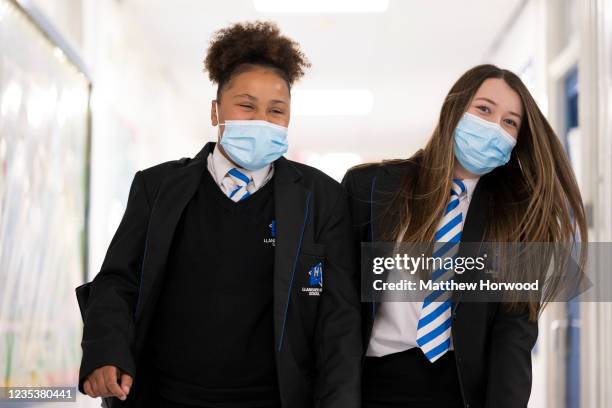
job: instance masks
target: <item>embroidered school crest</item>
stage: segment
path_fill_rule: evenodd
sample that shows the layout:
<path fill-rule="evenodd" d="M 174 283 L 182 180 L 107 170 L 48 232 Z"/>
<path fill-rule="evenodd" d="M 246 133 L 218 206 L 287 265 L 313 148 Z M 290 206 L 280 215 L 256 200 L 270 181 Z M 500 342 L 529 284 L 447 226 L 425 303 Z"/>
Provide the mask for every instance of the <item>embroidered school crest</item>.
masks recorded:
<path fill-rule="evenodd" d="M 317 262 L 308 272 L 308 287 L 302 287 L 302 292 L 308 293 L 311 296 L 319 296 L 322 291 L 323 285 L 323 266 L 322 262 Z"/>
<path fill-rule="evenodd" d="M 268 226 L 270 230 L 270 237 L 268 238 L 264 238 L 263 242 L 272 246 L 275 246 L 276 228 L 276 220 L 273 219 L 269 225 Z"/>
<path fill-rule="evenodd" d="M 320 262 L 313 266 L 308 273 L 309 275 L 309 285 L 312 286 L 317 286 L 317 285 L 321 287 L 323 286 L 323 278 L 322 263 Z"/>

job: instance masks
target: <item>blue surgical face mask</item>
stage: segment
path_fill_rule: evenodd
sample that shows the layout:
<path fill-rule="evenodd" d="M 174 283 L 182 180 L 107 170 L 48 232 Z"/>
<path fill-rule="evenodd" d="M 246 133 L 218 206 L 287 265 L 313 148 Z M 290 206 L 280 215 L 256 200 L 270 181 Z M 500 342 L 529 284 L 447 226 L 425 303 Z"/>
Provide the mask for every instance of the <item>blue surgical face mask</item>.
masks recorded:
<path fill-rule="evenodd" d="M 262 120 L 226 120 L 224 124 L 218 124 L 225 127 L 220 142 L 224 150 L 234 162 L 243 168 L 252 171 L 260 169 L 271 163 L 281 157 L 288 149 L 287 134 L 288 128 Z"/>
<path fill-rule="evenodd" d="M 455 156 L 463 167 L 470 172 L 474 174 L 481 175 L 485 174 L 500 166 L 504 165 L 509 161 L 512 150 L 516 144 L 516 140 L 498 124 L 487 121 L 475 115 L 465 112 L 458 124 L 454 133 L 454 144 Z"/>

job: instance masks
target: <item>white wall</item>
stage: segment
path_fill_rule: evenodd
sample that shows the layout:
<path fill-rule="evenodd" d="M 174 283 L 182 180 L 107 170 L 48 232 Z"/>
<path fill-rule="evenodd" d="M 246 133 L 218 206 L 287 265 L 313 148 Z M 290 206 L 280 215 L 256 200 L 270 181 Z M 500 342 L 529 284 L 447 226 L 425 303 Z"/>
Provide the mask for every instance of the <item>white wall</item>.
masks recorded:
<path fill-rule="evenodd" d="M 184 113 L 189 109 L 171 73 L 163 70 L 161 65 L 157 63 L 154 44 L 143 48 L 138 31 L 127 22 L 122 12 L 120 2 L 86 0 L 83 7 L 84 17 L 83 54 L 92 74 L 94 84 L 92 98 L 92 152 L 89 266 L 90 278 L 96 274 L 123 213 L 132 177 L 136 171 L 168 160 L 195 155 L 205 140 L 210 139 L 210 135 L 205 134 Z M 202 106 L 202 115 L 208 115 L 208 106 Z"/>
<path fill-rule="evenodd" d="M 581 20 L 580 33 L 582 44 L 580 51 L 580 120 L 583 126 L 585 160 L 583 168 L 587 199 L 592 206 L 593 228 L 589 231 L 591 242 L 612 242 L 612 157 L 612 5 L 609 0 L 588 0 L 580 3 L 579 14 Z M 583 324 L 581 341 L 583 357 L 581 371 L 583 381 L 581 406 L 585 408 L 612 407 L 612 353 L 610 349 L 612 342 L 612 303 L 608 302 L 583 303 L 581 310 Z M 598 265 L 595 277 L 589 277 L 597 283 L 607 282 L 608 288 L 612 279 L 609 273 L 609 265 Z"/>

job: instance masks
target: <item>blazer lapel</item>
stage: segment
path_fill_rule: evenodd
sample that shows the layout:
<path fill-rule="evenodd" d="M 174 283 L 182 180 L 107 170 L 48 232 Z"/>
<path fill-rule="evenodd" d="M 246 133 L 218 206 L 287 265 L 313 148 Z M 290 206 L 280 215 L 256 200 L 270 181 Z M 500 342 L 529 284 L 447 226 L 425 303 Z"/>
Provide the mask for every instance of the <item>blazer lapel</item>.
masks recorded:
<path fill-rule="evenodd" d="M 275 173 L 273 178 L 276 226 L 276 234 L 274 264 L 274 324 L 275 342 L 278 352 L 282 347 L 285 327 L 296 266 L 297 258 L 299 254 L 304 231 L 312 204 L 312 192 L 297 183 L 302 174 L 287 160 L 282 157 L 275 162 Z"/>
<path fill-rule="evenodd" d="M 457 257 L 477 257 L 484 238 L 485 229 L 488 215 L 489 205 L 489 195 L 485 186 L 485 180 L 481 179 L 477 184 L 470 203 L 461 235 L 461 242 Z M 466 282 L 475 279 L 477 273 L 473 273 L 469 273 L 459 274 L 455 274 L 455 281 L 459 283 Z M 453 310 L 456 309 L 461 300 L 463 292 L 453 291 Z"/>
<path fill-rule="evenodd" d="M 185 207 L 194 194 L 200 182 L 203 171 L 206 171 L 205 160 L 214 147 L 214 143 L 207 143 L 191 162 L 169 175 L 162 183 L 152 208 L 150 216 L 141 275 L 139 296 L 135 316 L 138 321 L 149 299 L 152 289 L 161 275 L 166 263 L 167 258 L 176 226 Z"/>
<path fill-rule="evenodd" d="M 384 221 L 383 215 L 391 200 L 400 188 L 402 179 L 405 170 L 400 168 L 384 168 L 383 166 L 373 179 L 371 183 L 371 202 L 370 213 L 371 227 L 370 236 L 371 242 L 381 242 L 381 234 L 383 233 L 385 226 L 379 224 Z"/>

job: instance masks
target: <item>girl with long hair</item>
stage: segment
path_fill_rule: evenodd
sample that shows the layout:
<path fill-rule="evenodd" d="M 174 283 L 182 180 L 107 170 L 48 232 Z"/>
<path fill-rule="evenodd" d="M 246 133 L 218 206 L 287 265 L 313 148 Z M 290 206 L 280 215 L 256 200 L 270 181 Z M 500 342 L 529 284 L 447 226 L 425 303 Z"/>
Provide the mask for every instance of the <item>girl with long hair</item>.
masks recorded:
<path fill-rule="evenodd" d="M 512 72 L 490 65 L 480 65 L 469 70 L 453 85 L 443 103 L 437 125 L 427 145 L 410 158 L 360 166 L 349 170 L 343 181 L 351 197 L 356 240 L 361 242 L 432 243 L 492 242 L 528 244 L 533 243 L 572 244 L 588 241 L 585 214 L 577 182 L 561 143 L 522 81 Z M 510 296 L 503 301 L 461 302 L 447 293 L 435 301 L 409 302 L 382 302 L 363 303 L 362 323 L 365 351 L 363 381 L 363 407 L 527 407 L 531 387 L 531 351 L 537 339 L 537 318 L 543 307 L 560 289 L 562 282 L 551 278 L 548 289 L 527 300 Z M 509 273 L 515 280 L 529 274 L 529 268 L 517 268 Z"/>

